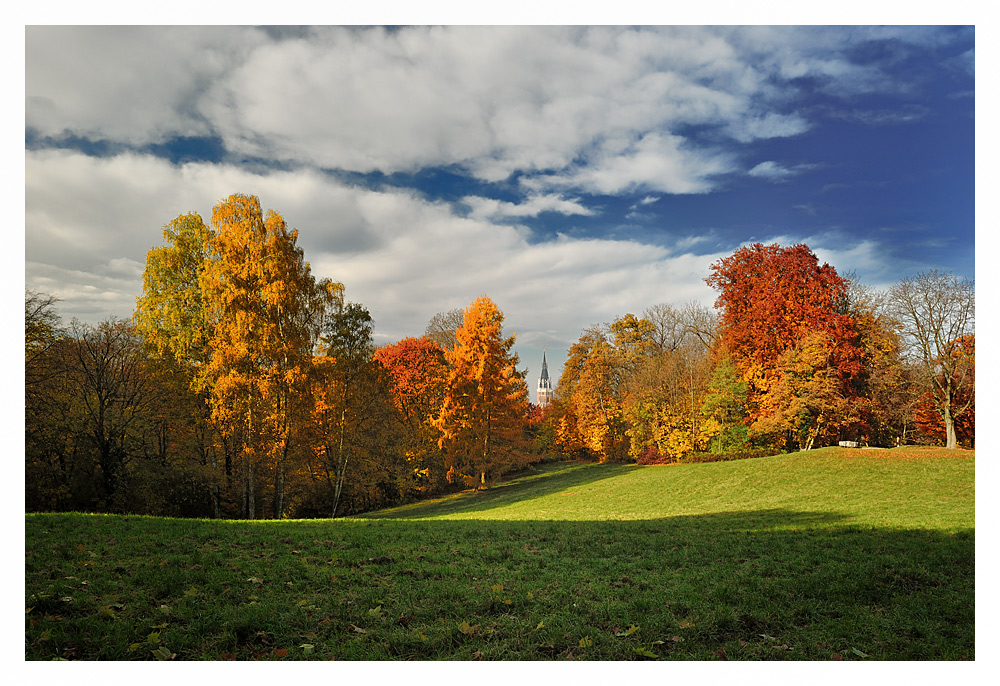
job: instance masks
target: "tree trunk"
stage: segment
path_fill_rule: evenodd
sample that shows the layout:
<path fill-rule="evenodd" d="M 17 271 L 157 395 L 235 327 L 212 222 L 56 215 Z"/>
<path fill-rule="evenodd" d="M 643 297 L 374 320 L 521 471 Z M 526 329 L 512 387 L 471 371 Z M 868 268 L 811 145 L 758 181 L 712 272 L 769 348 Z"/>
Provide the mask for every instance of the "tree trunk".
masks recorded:
<path fill-rule="evenodd" d="M 946 449 L 957 449 L 957 435 L 955 425 L 954 416 L 952 415 L 950 402 L 946 401 L 943 408 L 943 416 L 946 432 Z"/>
<path fill-rule="evenodd" d="M 284 496 L 285 474 L 285 465 L 287 457 L 288 447 L 287 439 L 284 443 L 275 476 L 275 488 L 272 506 L 272 514 L 274 519 L 281 519 L 283 516 Z"/>

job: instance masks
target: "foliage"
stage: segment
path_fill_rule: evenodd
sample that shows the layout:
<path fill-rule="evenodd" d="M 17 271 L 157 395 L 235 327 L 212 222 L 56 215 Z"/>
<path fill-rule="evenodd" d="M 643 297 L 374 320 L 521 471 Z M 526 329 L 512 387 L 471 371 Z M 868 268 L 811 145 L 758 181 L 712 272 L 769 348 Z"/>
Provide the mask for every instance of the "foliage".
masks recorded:
<path fill-rule="evenodd" d="M 503 314 L 489 297 L 481 296 L 464 311 L 464 323 L 456 332 L 457 346 L 445 354 L 450 368 L 442 409 L 433 425 L 440 430 L 439 447 L 443 451 L 449 482 L 460 480 L 469 486 L 486 487 L 522 460 L 523 431 L 528 412 L 527 390 L 523 373 L 516 368 L 518 357 L 512 352 L 515 336 L 504 337 L 502 329 Z"/>
<path fill-rule="evenodd" d="M 373 358 L 387 372 L 393 401 L 399 414 L 407 461 L 411 469 L 418 491 L 433 492 L 444 486 L 446 471 L 437 446 L 439 433 L 433 423 L 442 410 L 448 377 L 448 370 L 444 350 L 431 339 L 424 337 L 419 339 L 406 338 L 394 344 L 377 348 Z"/>
<path fill-rule="evenodd" d="M 832 362 L 833 352 L 828 338 L 818 331 L 805 335 L 799 343 L 781 354 L 776 365 L 777 378 L 761 403 L 760 416 L 751 428 L 759 434 L 786 434 L 799 450 L 810 450 L 819 436 L 831 426 L 850 424 L 851 403 L 843 395 L 844 380 Z"/>
<path fill-rule="evenodd" d="M 310 434 L 316 465 L 311 472 L 329 487 L 330 517 L 336 517 L 346 483 L 356 491 L 395 483 L 396 468 L 381 463 L 393 460 L 399 451 L 393 431 L 397 409 L 393 404 L 383 368 L 373 359 L 372 319 L 367 309 L 355 303 L 337 303 L 325 321 L 322 339 L 327 351 L 314 360 L 315 372 L 311 396 L 313 401 Z M 399 498 L 399 486 L 397 482 L 393 499 Z M 355 492 L 355 501 L 361 495 Z"/>
<path fill-rule="evenodd" d="M 207 262 L 207 254 L 212 233 L 196 212 L 179 216 L 164 227 L 163 236 L 168 245 L 151 249 L 147 254 L 146 265 L 143 275 L 143 293 L 137 300 L 134 319 L 138 333 L 157 355 L 178 361 L 181 365 L 202 364 L 208 360 L 208 342 L 212 335 L 201 288 L 201 278 Z"/>
<path fill-rule="evenodd" d="M 733 357 L 737 367 L 752 384 L 766 386 L 768 372 L 779 355 L 792 346 L 807 332 L 818 331 L 830 337 L 836 362 L 851 370 L 859 354 L 853 344 L 853 320 L 842 311 L 847 295 L 847 282 L 828 264 L 819 265 L 817 257 L 803 244 L 785 248 L 778 245 L 755 244 L 737 250 L 733 255 L 712 265 L 713 274 L 705 281 L 720 292 L 716 305 L 721 311 L 721 344 Z"/>

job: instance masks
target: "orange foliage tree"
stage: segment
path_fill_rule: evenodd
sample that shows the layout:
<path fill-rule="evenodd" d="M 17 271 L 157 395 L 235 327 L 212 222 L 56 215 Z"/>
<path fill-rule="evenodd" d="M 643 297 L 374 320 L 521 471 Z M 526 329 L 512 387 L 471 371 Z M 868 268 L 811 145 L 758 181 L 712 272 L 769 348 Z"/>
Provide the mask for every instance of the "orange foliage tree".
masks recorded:
<path fill-rule="evenodd" d="M 750 421 L 757 421 L 772 412 L 775 403 L 765 402 L 765 397 L 783 377 L 781 356 L 794 348 L 808 336 L 818 334 L 824 338 L 829 354 L 826 364 L 839 387 L 841 397 L 850 397 L 849 381 L 860 369 L 861 352 L 858 347 L 853 318 L 846 312 L 848 282 L 826 263 L 821 265 L 810 249 L 802 244 L 786 247 L 758 243 L 738 250 L 731 256 L 712 265 L 713 274 L 705 281 L 720 292 L 715 305 L 720 311 L 719 350 L 728 352 L 741 376 L 749 385 Z"/>
<path fill-rule="evenodd" d="M 504 337 L 502 329 L 503 313 L 489 297 L 482 296 L 465 309 L 463 324 L 456 332 L 457 346 L 446 354 L 450 369 L 442 410 L 433 425 L 440 431 L 439 448 L 443 450 L 448 482 L 460 480 L 469 486 L 485 487 L 491 484 L 519 459 L 528 409 L 527 389 L 523 373 L 516 368 L 519 357 L 511 352 L 516 336 Z"/>
<path fill-rule="evenodd" d="M 437 450 L 438 431 L 432 424 L 442 410 L 448 377 L 448 369 L 444 349 L 427 336 L 420 338 L 406 338 L 396 343 L 377 349 L 373 357 L 387 372 L 391 388 L 391 395 L 399 413 L 406 444 L 406 457 L 421 490 L 433 490 L 445 482 L 445 472 Z"/>
<path fill-rule="evenodd" d="M 325 280 L 317 284 L 297 242 L 297 231 L 289 231 L 282 217 L 274 210 L 263 214 L 257 197 L 236 194 L 214 206 L 208 258 L 200 280 L 207 317 L 212 324 L 209 342 L 211 354 L 198 375 L 210 390 L 209 399 L 213 417 L 226 437 L 239 446 L 243 492 L 241 513 L 248 518 L 256 517 L 257 476 L 262 472 L 273 475 L 272 515 L 279 518 L 284 511 L 285 473 L 289 451 L 293 402 L 306 386 L 313 347 L 317 340 L 322 311 L 343 287 Z"/>

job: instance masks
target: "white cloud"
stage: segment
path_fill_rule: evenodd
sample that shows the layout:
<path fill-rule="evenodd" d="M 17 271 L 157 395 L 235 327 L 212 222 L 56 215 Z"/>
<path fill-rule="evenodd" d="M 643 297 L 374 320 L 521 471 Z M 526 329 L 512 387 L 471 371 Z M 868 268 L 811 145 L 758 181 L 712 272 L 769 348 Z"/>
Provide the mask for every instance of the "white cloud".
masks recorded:
<path fill-rule="evenodd" d="M 788 167 L 774 161 L 769 160 L 758 164 L 749 170 L 747 174 L 752 177 L 760 178 L 777 183 L 783 182 L 803 172 L 816 168 L 816 165 L 806 164 L 796 165 L 792 167 Z"/>
<path fill-rule="evenodd" d="M 345 282 L 348 298 L 370 308 L 383 341 L 419 334 L 434 313 L 465 305 L 484 293 L 489 295 L 506 311 L 508 324 L 524 345 L 536 341 L 558 341 L 568 346 L 585 326 L 659 302 L 711 298 L 702 280 L 709 263 L 719 256 L 674 254 L 665 249 L 629 240 L 578 240 L 563 236 L 551 242 L 529 243 L 522 229 L 460 214 L 454 207 L 403 191 L 380 192 L 344 185 L 314 172 L 285 172 L 262 176 L 231 167 L 196 164 L 177 167 L 151 157 L 131 156 L 97 159 L 66 152 L 28 152 L 26 168 L 26 286 L 59 296 L 61 314 L 93 322 L 108 316 L 129 317 L 141 287 L 141 269 L 148 249 L 162 244 L 161 227 L 179 214 L 197 210 L 208 222 L 214 203 L 234 192 L 257 194 L 263 206 L 280 211 L 290 226 L 299 229 L 299 241 L 316 274 Z M 116 202 L 90 203 L 97 190 Z"/>
<path fill-rule="evenodd" d="M 595 211 L 583 205 L 576 199 L 567 199 L 557 194 L 538 194 L 529 197 L 523 202 L 516 203 L 475 196 L 468 196 L 461 201 L 471 208 L 471 217 L 477 219 L 500 220 L 511 217 L 536 217 L 546 211 L 566 215 L 594 216 Z"/>
<path fill-rule="evenodd" d="M 782 181 L 794 175 L 794 172 L 774 161 L 766 161 L 758 164 L 747 172 L 749 176 L 767 179 L 774 181 Z"/>
<path fill-rule="evenodd" d="M 854 46 L 873 37 L 925 43 L 941 40 L 934 30 L 742 27 L 407 27 L 394 30 L 327 27 L 280 38 L 250 27 L 42 27 L 26 29 L 26 125 L 49 137 L 64 135 L 141 145 L 180 136 L 220 136 L 231 155 L 260 157 L 322 168 L 387 173 L 453 165 L 487 181 L 500 181 L 517 171 L 534 191 L 550 188 L 604 193 L 641 192 L 694 193 L 711 189 L 718 175 L 738 170 L 727 150 L 733 143 L 800 134 L 810 123 L 793 109 L 797 78 L 809 77 L 829 93 L 844 94 L 896 87 L 875 64 L 858 65 L 846 57 Z M 715 130 L 708 146 L 684 133 L 693 128 Z"/>
<path fill-rule="evenodd" d="M 206 86 L 218 80 L 264 41 L 264 34 L 254 29 L 233 27 L 165 26 L 26 26 L 25 31 L 25 124 L 43 135 L 59 137 L 65 133 L 88 138 L 135 144 L 158 143 L 175 136 L 203 136 L 212 133 L 212 125 L 197 111 Z"/>

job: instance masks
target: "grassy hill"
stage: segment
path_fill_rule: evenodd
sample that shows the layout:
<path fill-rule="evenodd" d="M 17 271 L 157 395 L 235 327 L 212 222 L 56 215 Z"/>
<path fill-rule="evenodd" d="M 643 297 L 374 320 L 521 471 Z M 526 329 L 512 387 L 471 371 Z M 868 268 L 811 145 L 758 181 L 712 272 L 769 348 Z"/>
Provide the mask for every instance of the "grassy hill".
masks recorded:
<path fill-rule="evenodd" d="M 469 492 L 347 520 L 241 522 L 66 514 L 26 515 L 26 658 L 31 659 L 666 659 L 883 660 L 974 659 L 974 452 L 913 449 L 880 450 L 829 449 L 736 462 L 656 467 L 556 463 L 485 492 Z"/>

